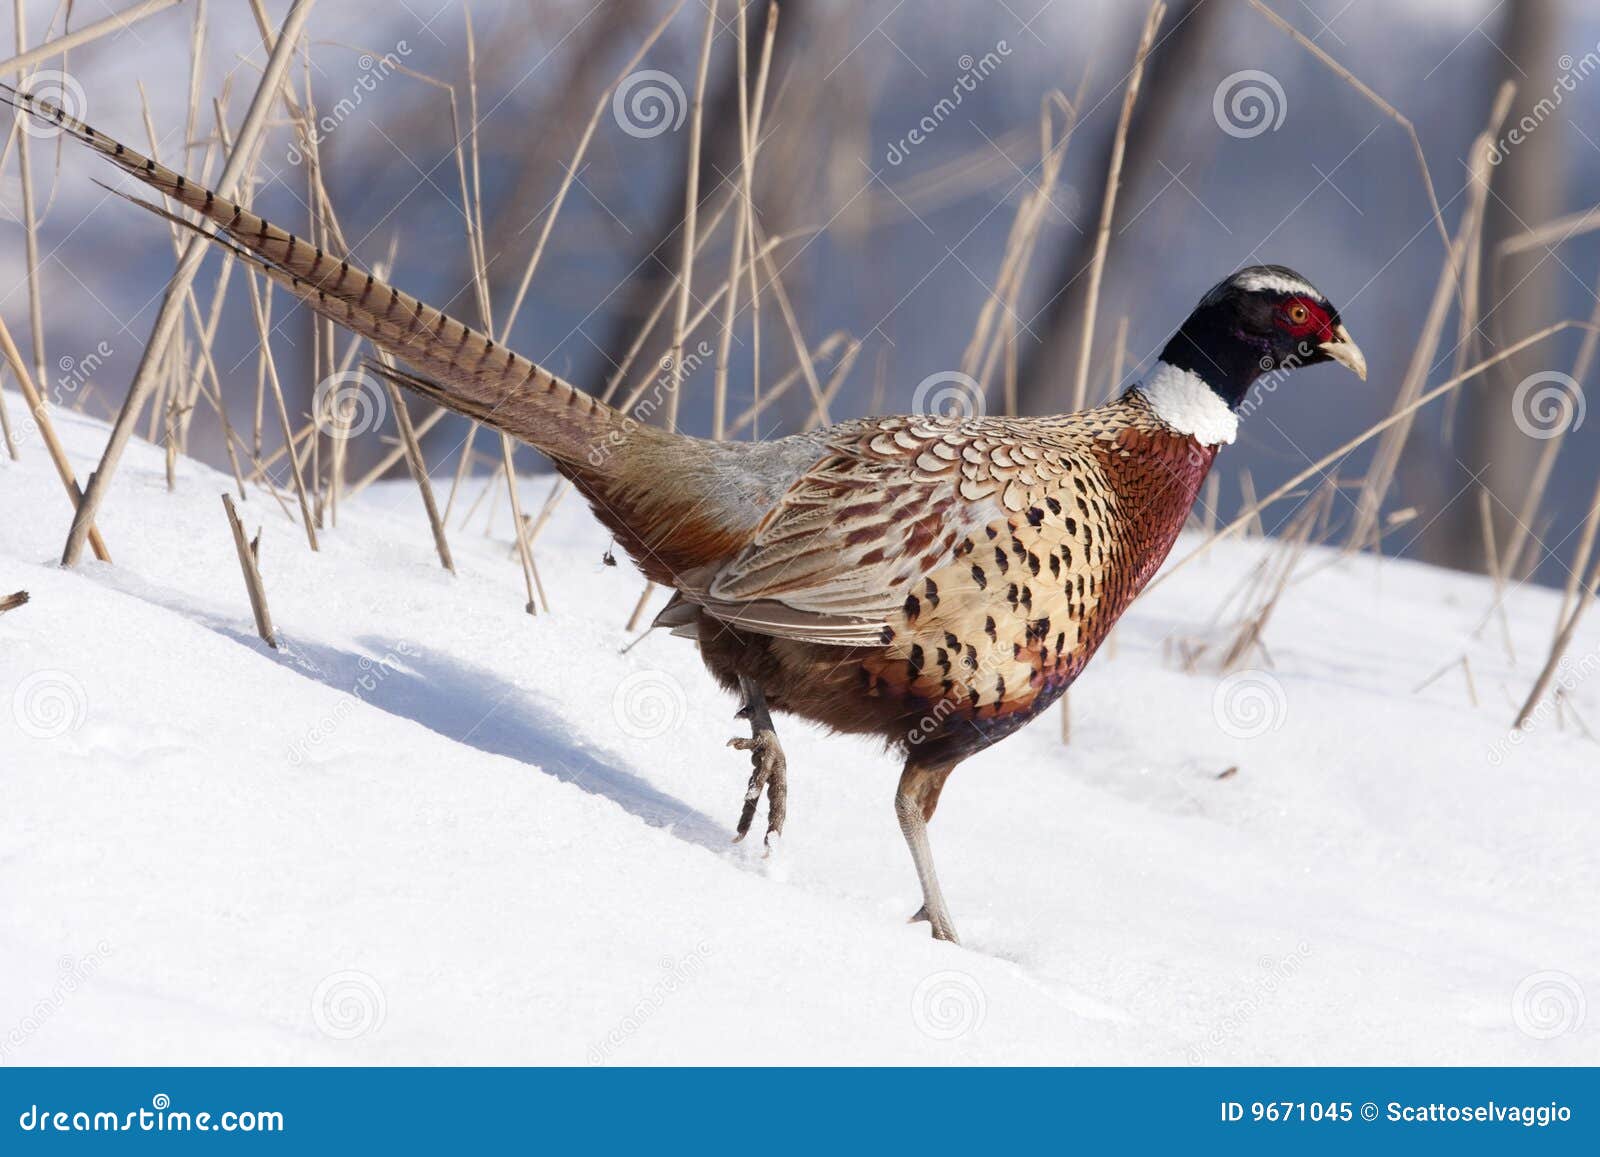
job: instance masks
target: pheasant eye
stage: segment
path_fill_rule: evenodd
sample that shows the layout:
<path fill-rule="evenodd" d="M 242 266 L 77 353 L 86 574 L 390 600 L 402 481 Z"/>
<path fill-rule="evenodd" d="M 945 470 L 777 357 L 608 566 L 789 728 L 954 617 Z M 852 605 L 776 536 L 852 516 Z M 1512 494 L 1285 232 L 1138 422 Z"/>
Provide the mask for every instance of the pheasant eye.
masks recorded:
<path fill-rule="evenodd" d="M 1309 308 L 1302 303 L 1293 303 L 1287 310 L 1288 319 L 1295 325 L 1305 324 L 1309 318 Z"/>

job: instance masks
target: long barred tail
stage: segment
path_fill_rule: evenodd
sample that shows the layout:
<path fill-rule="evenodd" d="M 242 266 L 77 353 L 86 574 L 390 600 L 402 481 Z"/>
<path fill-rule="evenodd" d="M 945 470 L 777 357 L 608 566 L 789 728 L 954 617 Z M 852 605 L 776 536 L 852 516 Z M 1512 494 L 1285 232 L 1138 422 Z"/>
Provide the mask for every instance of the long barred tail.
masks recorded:
<path fill-rule="evenodd" d="M 182 217 L 172 218 L 229 248 L 315 309 L 413 366 L 418 375 L 395 375 L 396 381 L 452 410 L 481 421 L 542 450 L 570 473 L 604 476 L 612 442 L 625 431 L 635 438 L 641 433 L 623 414 L 458 320 L 394 288 L 346 260 L 334 259 L 310 244 L 27 93 L 0 82 L 0 101 L 69 133 L 147 185 L 204 217 L 221 232 L 214 233 Z M 159 207 L 135 201 L 167 216 Z"/>

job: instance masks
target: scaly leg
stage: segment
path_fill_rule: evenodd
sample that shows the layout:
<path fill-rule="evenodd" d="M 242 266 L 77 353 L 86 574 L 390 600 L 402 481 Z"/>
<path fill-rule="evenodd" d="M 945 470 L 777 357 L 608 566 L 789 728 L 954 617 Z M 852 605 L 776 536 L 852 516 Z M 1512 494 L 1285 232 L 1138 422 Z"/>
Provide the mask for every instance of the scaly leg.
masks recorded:
<path fill-rule="evenodd" d="M 937 878 L 927 832 L 927 822 L 933 817 L 943 785 L 956 764 L 952 762 L 927 765 L 917 763 L 914 759 L 908 761 L 899 782 L 895 803 L 897 816 L 912 856 L 923 895 L 923 906 L 910 918 L 910 922 L 926 921 L 931 923 L 933 938 L 960 943 Z"/>
<path fill-rule="evenodd" d="M 739 679 L 744 705 L 736 715 L 749 721 L 752 733 L 750 738 L 735 737 L 727 742 L 730 747 L 751 752 L 752 772 L 734 842 L 742 841 L 749 832 L 763 789 L 768 798 L 768 825 L 764 841 L 770 855 L 774 837 L 780 837 L 786 814 L 787 785 L 785 757 L 777 738 L 763 692 L 753 680 L 741 675 Z"/>

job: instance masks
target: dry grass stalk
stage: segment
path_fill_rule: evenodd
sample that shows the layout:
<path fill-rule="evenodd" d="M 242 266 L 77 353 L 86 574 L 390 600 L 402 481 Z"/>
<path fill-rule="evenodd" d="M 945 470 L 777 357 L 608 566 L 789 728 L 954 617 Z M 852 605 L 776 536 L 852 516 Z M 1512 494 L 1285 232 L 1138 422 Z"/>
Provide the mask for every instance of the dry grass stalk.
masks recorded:
<path fill-rule="evenodd" d="M 728 426 L 727 437 L 736 437 L 747 427 L 752 426 L 762 414 L 785 395 L 788 391 L 802 377 L 803 367 L 797 364 L 771 385 L 768 391 L 755 400 Z M 828 335 L 810 351 L 813 364 L 833 357 L 836 351 L 842 348 L 849 350 L 853 340 L 846 331 L 838 330 Z M 827 387 L 823 388 L 823 396 L 827 397 Z"/>
<path fill-rule="evenodd" d="M 1494 591 L 1493 607 L 1501 624 L 1502 638 L 1508 658 L 1515 663 L 1515 653 L 1512 636 L 1504 606 L 1506 581 L 1507 576 L 1502 564 L 1495 531 L 1492 507 L 1492 497 L 1487 486 L 1480 486 L 1478 496 L 1478 508 L 1485 552 L 1485 573 L 1492 579 Z"/>
<path fill-rule="evenodd" d="M 1163 0 L 1155 0 L 1147 15 L 1133 66 L 1128 78 L 1114 138 L 1093 254 L 1090 266 L 1073 394 L 1073 411 L 1086 407 L 1089 371 L 1098 303 L 1129 128 L 1145 65 L 1165 11 Z"/>
<path fill-rule="evenodd" d="M 140 413 L 155 384 L 158 371 L 180 318 L 185 289 L 190 285 L 211 242 L 199 235 L 192 238 L 178 267 L 169 282 L 167 293 L 97 470 L 90 477 L 63 550 L 62 565 L 73 566 L 78 562 L 90 526 L 107 492 Z M 238 140 L 218 180 L 216 191 L 219 196 L 232 197 L 245 171 L 248 158 L 266 126 L 269 110 L 286 75 L 294 44 L 301 32 L 316 0 L 293 0 L 238 136 Z"/>
<path fill-rule="evenodd" d="M 998 362 L 1003 355 L 1006 366 L 1005 411 L 1011 415 L 1016 413 L 1015 356 L 1018 317 L 1017 304 L 1049 209 L 1067 149 L 1076 126 L 1078 106 L 1054 90 L 1041 101 L 1039 180 L 1018 206 L 996 280 L 981 310 L 962 358 L 962 372 L 976 376 L 980 394 L 986 394 Z M 1059 109 L 1064 117 L 1061 131 L 1056 135 L 1051 115 L 1052 108 Z"/>
<path fill-rule="evenodd" d="M 1292 38 L 1387 116 L 1401 126 L 1410 139 L 1431 208 L 1434 222 L 1447 251 L 1451 248 L 1451 239 L 1444 221 L 1432 178 L 1419 137 L 1412 122 L 1313 41 L 1295 28 L 1260 0 L 1249 0 L 1250 4 L 1273 24 Z"/>
<path fill-rule="evenodd" d="M 441 565 L 452 574 L 456 573 L 442 518 L 439 511 L 419 439 L 400 389 L 391 378 L 385 378 L 384 382 L 400 435 L 401 446 L 411 473 L 419 489 Z M 389 369 L 396 368 L 393 359 L 386 351 L 378 350 L 377 355 L 381 365 Z"/>
<path fill-rule="evenodd" d="M 1487 127 L 1473 143 L 1467 200 L 1456 235 L 1449 244 L 1425 321 L 1394 405 L 1396 415 L 1409 406 L 1424 388 L 1441 341 L 1448 311 L 1458 288 L 1458 271 L 1481 225 L 1488 194 L 1494 134 L 1507 111 L 1515 86 L 1502 85 Z M 1376 534 L 1381 506 L 1393 480 L 1413 423 L 1408 420 L 1397 422 L 1379 444 L 1357 500 L 1357 511 L 1345 549 L 1360 550 L 1367 547 Z"/>
<path fill-rule="evenodd" d="M 118 32 L 147 17 L 176 5 L 181 0 L 145 0 L 118 13 L 113 14 L 73 32 L 45 42 L 32 50 L 24 51 L 0 63 L 0 76 L 13 75 L 112 33 Z"/>
<path fill-rule="evenodd" d="M 221 496 L 236 548 L 258 634 L 270 648 L 278 648 L 258 565 L 260 537 L 259 530 L 254 540 L 247 541 L 246 535 L 230 495 L 224 492 Z"/>
<path fill-rule="evenodd" d="M 1241 470 L 1240 477 L 1241 500 L 1248 511 L 1256 507 L 1257 495 L 1251 471 L 1246 467 Z M 1263 538 L 1267 536 L 1267 531 L 1260 516 L 1258 511 L 1252 515 L 1252 526 L 1246 528 L 1246 537 L 1252 532 L 1256 535 Z"/>
<path fill-rule="evenodd" d="M 1555 640 L 1538 677 L 1518 712 L 1513 726 L 1519 730 L 1525 728 L 1547 691 L 1565 655 L 1589 605 L 1593 601 L 1600 586 L 1600 562 L 1593 568 L 1577 600 Z"/>
<path fill-rule="evenodd" d="M 1127 344 L 1129 321 L 1128 315 L 1124 314 L 1119 317 L 1114 336 L 1113 354 L 1109 367 L 1107 387 L 1103 400 L 1108 403 L 1114 400 L 1118 396 L 1126 368 Z"/>
<path fill-rule="evenodd" d="M 28 288 L 28 301 L 34 372 L 38 382 L 48 382 L 47 360 L 45 346 L 36 216 L 31 167 L 31 134 L 21 131 L 17 137 L 17 154 L 21 193 L 22 224 L 24 233 L 25 274 Z M 26 12 L 24 0 L 14 0 L 15 40 L 18 54 L 26 50 Z"/>
<path fill-rule="evenodd" d="M 802 331 L 781 277 L 781 272 L 770 256 L 773 246 L 772 240 L 764 240 L 757 255 L 767 271 L 768 281 L 780 306 L 780 311 L 794 347 L 799 364 L 811 395 L 815 414 L 822 425 L 830 424 L 826 400 Z M 752 223 L 756 236 L 760 238 L 765 237 L 759 226 Z"/>
<path fill-rule="evenodd" d="M 753 175 L 748 82 L 746 0 L 735 0 L 736 16 L 736 47 L 737 99 L 741 156 L 739 174 L 740 182 L 739 211 L 733 233 L 728 278 L 729 289 L 725 299 L 721 341 L 717 353 L 713 390 L 712 438 L 719 441 L 725 438 L 728 374 L 739 290 L 738 280 L 746 241 L 750 233 L 748 218 L 753 211 L 751 195 Z"/>
<path fill-rule="evenodd" d="M 1556 428 L 1544 441 L 1521 505 L 1509 531 L 1509 537 L 1504 553 L 1503 576 L 1508 578 L 1516 573 L 1530 539 L 1529 529 L 1535 518 L 1549 484 L 1556 459 L 1573 427 L 1573 423 L 1564 423 Z M 1581 387 L 1593 368 L 1597 351 L 1600 347 L 1600 296 L 1596 296 L 1588 321 L 1592 328 L 1585 332 L 1570 372 L 1571 379 Z M 1535 566 L 1539 560 L 1536 555 L 1527 561 Z"/>
<path fill-rule="evenodd" d="M 81 491 L 69 460 L 51 422 L 45 401 L 36 387 L 3 319 L 0 317 L 0 353 L 16 375 L 26 403 L 69 498 L 75 505 L 81 501 Z M 89 540 L 96 558 L 103 562 L 112 562 L 109 553 L 96 527 L 90 527 Z"/>
<path fill-rule="evenodd" d="M 1454 660 L 1444 665 L 1412 689 L 1412 694 L 1418 694 L 1437 681 L 1448 672 L 1458 667 L 1462 669 L 1469 702 L 1475 710 L 1480 704 L 1477 694 L 1468 656 L 1464 654 Z"/>
<path fill-rule="evenodd" d="M 15 440 L 12 431 L 7 408 L 4 398 L 3 388 L 0 388 L 0 440 L 4 441 L 9 458 L 15 462 L 19 457 Z"/>
<path fill-rule="evenodd" d="M 859 340 L 852 338 L 841 355 L 828 383 L 824 385 L 822 393 L 822 408 L 814 409 L 803 428 L 808 431 L 815 428 L 822 423 L 824 416 L 837 393 L 845 382 L 863 345 Z"/>
<path fill-rule="evenodd" d="M 591 141 L 617 86 L 633 72 L 682 8 L 684 0 L 678 0 L 649 33 L 634 53 L 599 96 L 559 188 L 546 213 L 543 226 L 522 276 L 501 330 L 500 340 L 503 345 L 508 342 L 511 329 L 520 310 L 557 218 L 580 169 Z M 477 118 L 473 116 L 473 140 L 477 139 Z M 478 233 L 480 240 L 479 258 L 481 261 L 481 219 L 480 215 Z M 476 146 L 474 142 L 474 165 L 476 169 Z M 481 211 L 481 196 L 477 201 Z"/>
<path fill-rule="evenodd" d="M 1600 204 L 1583 210 L 1562 216 L 1501 241 L 1496 247 L 1495 254 L 1496 261 L 1525 252 L 1550 248 L 1575 238 L 1600 229 Z"/>
<path fill-rule="evenodd" d="M 265 313 L 255 271 L 249 270 L 246 274 L 258 336 L 279 418 L 281 431 L 287 446 L 293 446 L 293 434 L 274 358 L 271 351 L 270 332 L 266 327 Z M 301 520 L 312 551 L 318 550 L 315 521 L 299 458 L 292 452 L 287 455 L 301 515 Z"/>
<path fill-rule="evenodd" d="M 695 241 L 698 215 L 699 184 L 704 114 L 704 97 L 712 46 L 716 30 L 717 0 L 712 0 L 706 7 L 706 22 L 700 50 L 694 95 L 691 102 L 690 129 L 680 267 L 678 271 L 678 293 L 670 358 L 671 388 L 667 402 L 664 424 L 669 429 L 675 428 L 683 377 L 682 361 L 696 247 Z"/>
<path fill-rule="evenodd" d="M 1221 661 L 1220 669 L 1225 672 L 1235 670 L 1261 645 L 1266 628 L 1299 563 L 1311 544 L 1316 527 L 1336 495 L 1336 487 L 1324 486 L 1297 514 L 1280 538 L 1281 546 L 1262 562 L 1259 570 L 1263 589 L 1243 615 L 1239 626 Z"/>

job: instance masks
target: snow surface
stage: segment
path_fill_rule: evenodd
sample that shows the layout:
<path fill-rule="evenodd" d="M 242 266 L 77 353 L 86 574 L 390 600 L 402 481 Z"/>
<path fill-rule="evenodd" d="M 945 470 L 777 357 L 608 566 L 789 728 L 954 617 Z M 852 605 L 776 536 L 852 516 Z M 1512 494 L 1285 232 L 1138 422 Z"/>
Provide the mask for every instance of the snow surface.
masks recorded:
<path fill-rule="evenodd" d="M 133 444 L 99 522 L 117 564 L 57 568 L 69 508 L 36 437 L 0 469 L 0 594 L 26 588 L 33 601 L 0 621 L 0 1063 L 990 1063 L 1592 1063 L 1600 1059 L 1600 1014 L 1585 1016 L 1584 994 L 1600 994 L 1597 746 L 1551 714 L 1516 745 L 1505 728 L 1545 649 L 1557 596 L 1521 588 L 1506 603 L 1518 663 L 1509 662 L 1483 581 L 1412 564 L 1309 554 L 1267 628 L 1271 673 L 1184 673 L 1167 640 L 1197 636 L 1264 552 L 1259 540 L 1221 547 L 1140 602 L 1072 694 L 1073 743 L 1062 746 L 1056 712 L 960 768 L 930 830 L 964 947 L 952 947 L 903 922 L 919 898 L 890 804 L 898 767 L 876 747 L 779 720 L 793 778 L 786 844 L 772 860 L 729 840 L 749 765 L 723 742 L 742 730 L 687 642 L 658 633 L 620 654 L 639 578 L 601 563 L 606 537 L 572 499 L 536 544 L 551 613 L 528 617 L 502 503 L 497 533 L 452 529 L 459 578 L 440 570 L 410 484 L 391 484 L 345 508 L 316 555 L 264 493 L 245 502 L 283 650 L 257 641 L 220 502 L 226 477 L 186 460 L 169 495 L 158 450 Z M 104 444 L 103 424 L 61 413 L 57 424 L 83 478 Z M 1414 694 L 1419 682 L 1466 653 L 1482 708 L 1471 707 L 1459 668 Z M 1576 711 L 1600 722 L 1600 680 L 1582 680 L 1571 691 Z M 523 502 L 536 509 L 549 481 L 527 479 Z M 1594 657 L 1600 636 L 1587 629 L 1572 654 Z"/>

